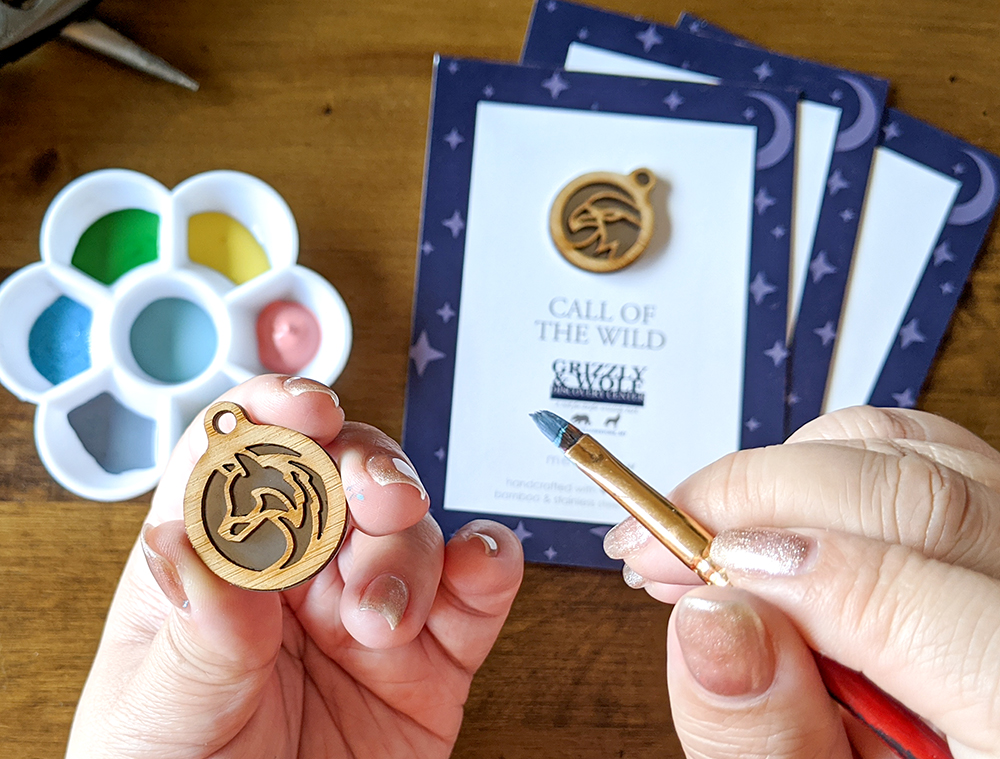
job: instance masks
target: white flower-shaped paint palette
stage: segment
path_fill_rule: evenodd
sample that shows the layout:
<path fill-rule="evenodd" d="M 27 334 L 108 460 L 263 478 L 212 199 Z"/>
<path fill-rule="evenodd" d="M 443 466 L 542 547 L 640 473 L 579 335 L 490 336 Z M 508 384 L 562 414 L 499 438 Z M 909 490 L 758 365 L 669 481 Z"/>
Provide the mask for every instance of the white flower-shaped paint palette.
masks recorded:
<path fill-rule="evenodd" d="M 227 170 L 192 176 L 171 191 L 149 177 L 127 170 L 103 170 L 80 177 L 62 190 L 47 210 L 40 235 L 41 261 L 16 272 L 0 286 L 0 380 L 15 396 L 37 404 L 35 431 L 39 456 L 54 479 L 73 493 L 95 500 L 116 501 L 134 497 L 154 487 L 180 434 L 199 411 L 225 390 L 259 373 L 276 370 L 332 384 L 346 365 L 352 342 L 351 318 L 339 293 L 317 273 L 296 264 L 299 235 L 289 206 L 272 188 L 252 176 Z"/>

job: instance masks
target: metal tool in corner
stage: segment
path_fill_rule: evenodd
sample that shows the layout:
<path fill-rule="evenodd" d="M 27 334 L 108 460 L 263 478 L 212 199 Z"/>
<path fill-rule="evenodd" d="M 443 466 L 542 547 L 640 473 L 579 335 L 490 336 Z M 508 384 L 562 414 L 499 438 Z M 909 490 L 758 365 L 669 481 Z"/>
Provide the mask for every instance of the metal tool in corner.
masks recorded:
<path fill-rule="evenodd" d="M 60 37 L 125 64 L 135 69 L 196 92 L 200 86 L 197 82 L 162 59 L 146 50 L 90 15 L 100 0 L 0 0 L 0 65 L 13 61 L 52 39 Z"/>

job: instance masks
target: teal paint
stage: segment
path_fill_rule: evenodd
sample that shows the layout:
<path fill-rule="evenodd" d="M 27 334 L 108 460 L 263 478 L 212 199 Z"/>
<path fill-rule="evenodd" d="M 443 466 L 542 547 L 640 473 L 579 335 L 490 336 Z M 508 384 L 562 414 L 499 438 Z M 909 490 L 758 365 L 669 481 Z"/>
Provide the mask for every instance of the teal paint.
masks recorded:
<path fill-rule="evenodd" d="M 151 468 L 155 463 L 155 432 L 156 424 L 154 420 L 136 413 L 123 405 L 109 393 L 104 392 L 66 414 L 70 424 L 86 450 L 105 471 L 114 475 L 133 470 Z"/>
<path fill-rule="evenodd" d="M 90 309 L 65 296 L 60 296 L 40 314 L 30 329 L 28 340 L 29 359 L 36 370 L 51 383 L 57 385 L 86 370 L 91 366 L 89 341 L 92 316 Z"/>
<path fill-rule="evenodd" d="M 153 379 L 166 383 L 181 383 L 192 379 L 205 371 L 215 357 L 218 341 L 216 330 L 210 317 L 202 308 L 187 299 L 172 297 L 157 300 L 149 304 L 134 321 L 130 335 L 130 346 L 134 357 L 140 368 Z"/>

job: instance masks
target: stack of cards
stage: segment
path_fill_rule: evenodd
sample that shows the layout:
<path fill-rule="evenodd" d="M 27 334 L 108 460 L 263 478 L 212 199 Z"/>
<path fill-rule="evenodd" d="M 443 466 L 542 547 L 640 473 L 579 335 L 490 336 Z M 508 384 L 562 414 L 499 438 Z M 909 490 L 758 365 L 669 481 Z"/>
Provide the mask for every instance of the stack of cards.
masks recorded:
<path fill-rule="evenodd" d="M 625 512 L 552 448 L 527 415 L 548 408 L 600 440 L 651 484 L 665 492 L 704 465 L 736 449 L 772 444 L 825 411 L 857 404 L 913 406 L 997 205 L 999 159 L 886 106 L 887 81 L 765 51 L 697 18 L 683 15 L 676 29 L 567 2 L 541 1 L 534 8 L 520 65 L 438 58 L 435 66 L 403 447 L 421 473 L 435 516 L 448 534 L 475 516 L 489 515 L 519 532 L 528 560 L 613 568 L 602 552 L 602 536 Z M 615 259 L 639 252 L 633 263 L 616 269 Z"/>

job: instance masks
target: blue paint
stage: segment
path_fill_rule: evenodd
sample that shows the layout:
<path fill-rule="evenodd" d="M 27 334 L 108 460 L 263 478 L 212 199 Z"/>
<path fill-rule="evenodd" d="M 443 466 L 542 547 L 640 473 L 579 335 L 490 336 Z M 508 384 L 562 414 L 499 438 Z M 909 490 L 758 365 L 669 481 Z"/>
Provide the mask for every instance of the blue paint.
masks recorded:
<path fill-rule="evenodd" d="M 155 463 L 155 421 L 132 411 L 108 393 L 104 392 L 66 414 L 70 424 L 86 450 L 104 470 L 112 474 L 120 474 L 127 471 L 152 467 Z"/>
<path fill-rule="evenodd" d="M 61 296 L 40 314 L 30 329 L 28 343 L 30 361 L 40 374 L 56 386 L 90 368 L 89 338 L 92 316 L 90 309 L 65 296 Z"/>
<path fill-rule="evenodd" d="M 153 379 L 167 383 L 178 383 L 190 380 L 202 373 L 211 363 L 215 356 L 218 342 L 216 330 L 210 317 L 202 308 L 188 300 L 180 298 L 163 298 L 149 304 L 138 316 L 133 324 L 130 335 L 130 344 L 133 355 L 141 369 Z"/>

